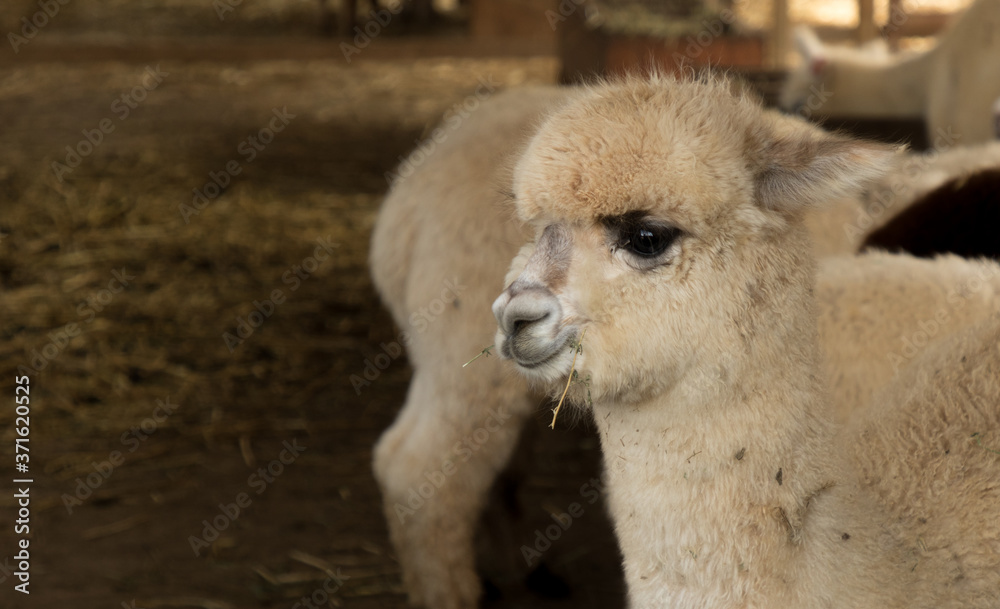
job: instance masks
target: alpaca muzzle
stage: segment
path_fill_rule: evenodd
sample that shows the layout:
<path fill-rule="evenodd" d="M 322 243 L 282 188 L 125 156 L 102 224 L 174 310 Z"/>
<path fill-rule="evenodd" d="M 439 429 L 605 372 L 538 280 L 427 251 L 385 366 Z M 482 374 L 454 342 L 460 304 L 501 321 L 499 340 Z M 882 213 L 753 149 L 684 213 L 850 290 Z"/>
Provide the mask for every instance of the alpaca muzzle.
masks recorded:
<path fill-rule="evenodd" d="M 562 325 L 562 308 L 556 296 L 548 289 L 539 285 L 524 286 L 516 282 L 496 299 L 492 308 L 498 323 L 497 339 L 498 351 L 503 358 L 513 360 L 522 367 L 529 368 L 536 367 L 552 359 L 575 334 L 573 329 Z"/>
<path fill-rule="evenodd" d="M 523 369 L 533 369 L 544 376 L 560 367 L 559 355 L 567 343 L 575 337 L 578 329 L 564 323 L 564 311 L 556 293 L 565 284 L 571 259 L 572 239 L 565 226 L 553 224 L 546 227 L 539 236 L 532 254 L 519 275 L 495 301 L 492 308 L 498 323 L 496 342 L 501 357 L 514 360 Z"/>

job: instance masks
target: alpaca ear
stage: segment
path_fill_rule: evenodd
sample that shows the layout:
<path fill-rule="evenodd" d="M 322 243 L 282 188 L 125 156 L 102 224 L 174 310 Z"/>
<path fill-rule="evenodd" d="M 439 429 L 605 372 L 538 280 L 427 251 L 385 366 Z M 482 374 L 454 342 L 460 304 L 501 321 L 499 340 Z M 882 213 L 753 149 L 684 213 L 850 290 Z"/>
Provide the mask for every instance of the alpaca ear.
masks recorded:
<path fill-rule="evenodd" d="M 755 192 L 758 203 L 765 208 L 785 213 L 793 213 L 805 207 L 816 206 L 837 198 L 854 195 L 888 171 L 900 149 L 888 145 L 823 134 L 811 129 L 804 129 L 799 132 L 781 134 L 763 146 L 756 176 Z"/>

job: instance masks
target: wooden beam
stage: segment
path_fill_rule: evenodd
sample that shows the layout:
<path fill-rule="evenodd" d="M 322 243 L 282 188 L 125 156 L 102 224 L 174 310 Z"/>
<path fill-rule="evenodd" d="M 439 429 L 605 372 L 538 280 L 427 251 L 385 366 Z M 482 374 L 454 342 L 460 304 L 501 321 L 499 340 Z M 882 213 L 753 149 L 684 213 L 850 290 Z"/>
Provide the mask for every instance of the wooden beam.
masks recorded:
<path fill-rule="evenodd" d="M 901 35 L 900 27 L 909 19 L 902 1 L 903 0 L 889 0 L 889 10 L 887 22 L 882 29 L 883 36 L 887 38 L 890 50 L 894 52 L 899 50 L 899 42 Z"/>
<path fill-rule="evenodd" d="M 900 37 L 925 36 L 935 36 L 940 34 L 946 27 L 954 14 L 935 11 L 921 11 L 907 14 L 904 20 L 898 25 L 894 25 L 891 21 L 884 28 L 885 33 L 890 33 L 890 29 L 894 29 L 896 34 Z"/>
<path fill-rule="evenodd" d="M 893 26 L 899 38 L 931 36 L 939 35 L 946 26 L 953 15 L 948 13 L 926 11 L 921 11 L 908 14 L 906 20 L 894 26 L 890 23 L 880 28 L 881 35 L 888 37 Z M 840 26 L 822 25 L 816 25 L 813 29 L 824 42 L 845 44 L 857 39 L 857 30 Z"/>

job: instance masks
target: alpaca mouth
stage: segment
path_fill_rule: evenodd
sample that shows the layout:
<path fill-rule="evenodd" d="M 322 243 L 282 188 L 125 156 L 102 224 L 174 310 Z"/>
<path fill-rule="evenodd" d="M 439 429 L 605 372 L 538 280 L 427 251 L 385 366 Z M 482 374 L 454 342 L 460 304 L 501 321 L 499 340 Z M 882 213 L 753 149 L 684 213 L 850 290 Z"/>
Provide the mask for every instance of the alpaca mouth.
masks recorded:
<path fill-rule="evenodd" d="M 553 292 L 543 285 L 518 278 L 493 303 L 492 309 L 498 325 L 496 336 L 500 357 L 514 361 L 521 373 L 530 378 L 543 380 L 556 377 L 569 368 L 573 348 L 567 348 L 578 333 L 578 326 L 567 319 L 559 300 Z"/>
<path fill-rule="evenodd" d="M 559 334 L 556 340 L 541 345 L 538 340 L 522 339 L 515 335 L 504 342 L 501 348 L 501 355 L 514 361 L 521 372 L 531 377 L 539 377 L 547 379 L 563 377 L 568 373 L 573 356 L 576 352 L 575 343 L 577 333 L 574 328 L 564 328 Z"/>
<path fill-rule="evenodd" d="M 507 355 L 516 362 L 520 367 L 531 370 L 532 369 L 536 369 L 549 363 L 559 355 L 560 349 L 556 348 L 552 352 L 546 356 L 540 359 L 531 360 L 520 357 L 515 353 Z"/>
<path fill-rule="evenodd" d="M 504 356 L 515 361 L 519 366 L 529 369 L 537 368 L 546 364 L 558 356 L 565 343 L 554 342 L 549 345 L 539 345 L 540 341 L 527 337 L 515 335 L 504 342 L 501 349 Z"/>

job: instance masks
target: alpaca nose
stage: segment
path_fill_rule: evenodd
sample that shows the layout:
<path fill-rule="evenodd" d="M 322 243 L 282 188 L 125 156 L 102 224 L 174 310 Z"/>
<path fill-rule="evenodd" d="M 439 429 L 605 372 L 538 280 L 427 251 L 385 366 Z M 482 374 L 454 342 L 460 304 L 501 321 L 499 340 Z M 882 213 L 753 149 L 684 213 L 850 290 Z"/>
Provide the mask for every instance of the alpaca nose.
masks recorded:
<path fill-rule="evenodd" d="M 493 305 L 493 312 L 502 331 L 507 335 L 513 335 L 530 323 L 542 321 L 556 313 L 559 306 L 558 302 L 550 291 L 543 287 L 531 287 L 524 289 L 509 289 L 496 299 Z"/>
<path fill-rule="evenodd" d="M 552 352 L 559 347 L 560 329 L 562 315 L 561 306 L 553 293 L 543 286 L 519 287 L 512 286 L 495 300 L 492 309 L 498 323 L 500 338 L 500 352 L 503 357 L 514 359 L 523 365 L 537 364 L 551 356 Z"/>

